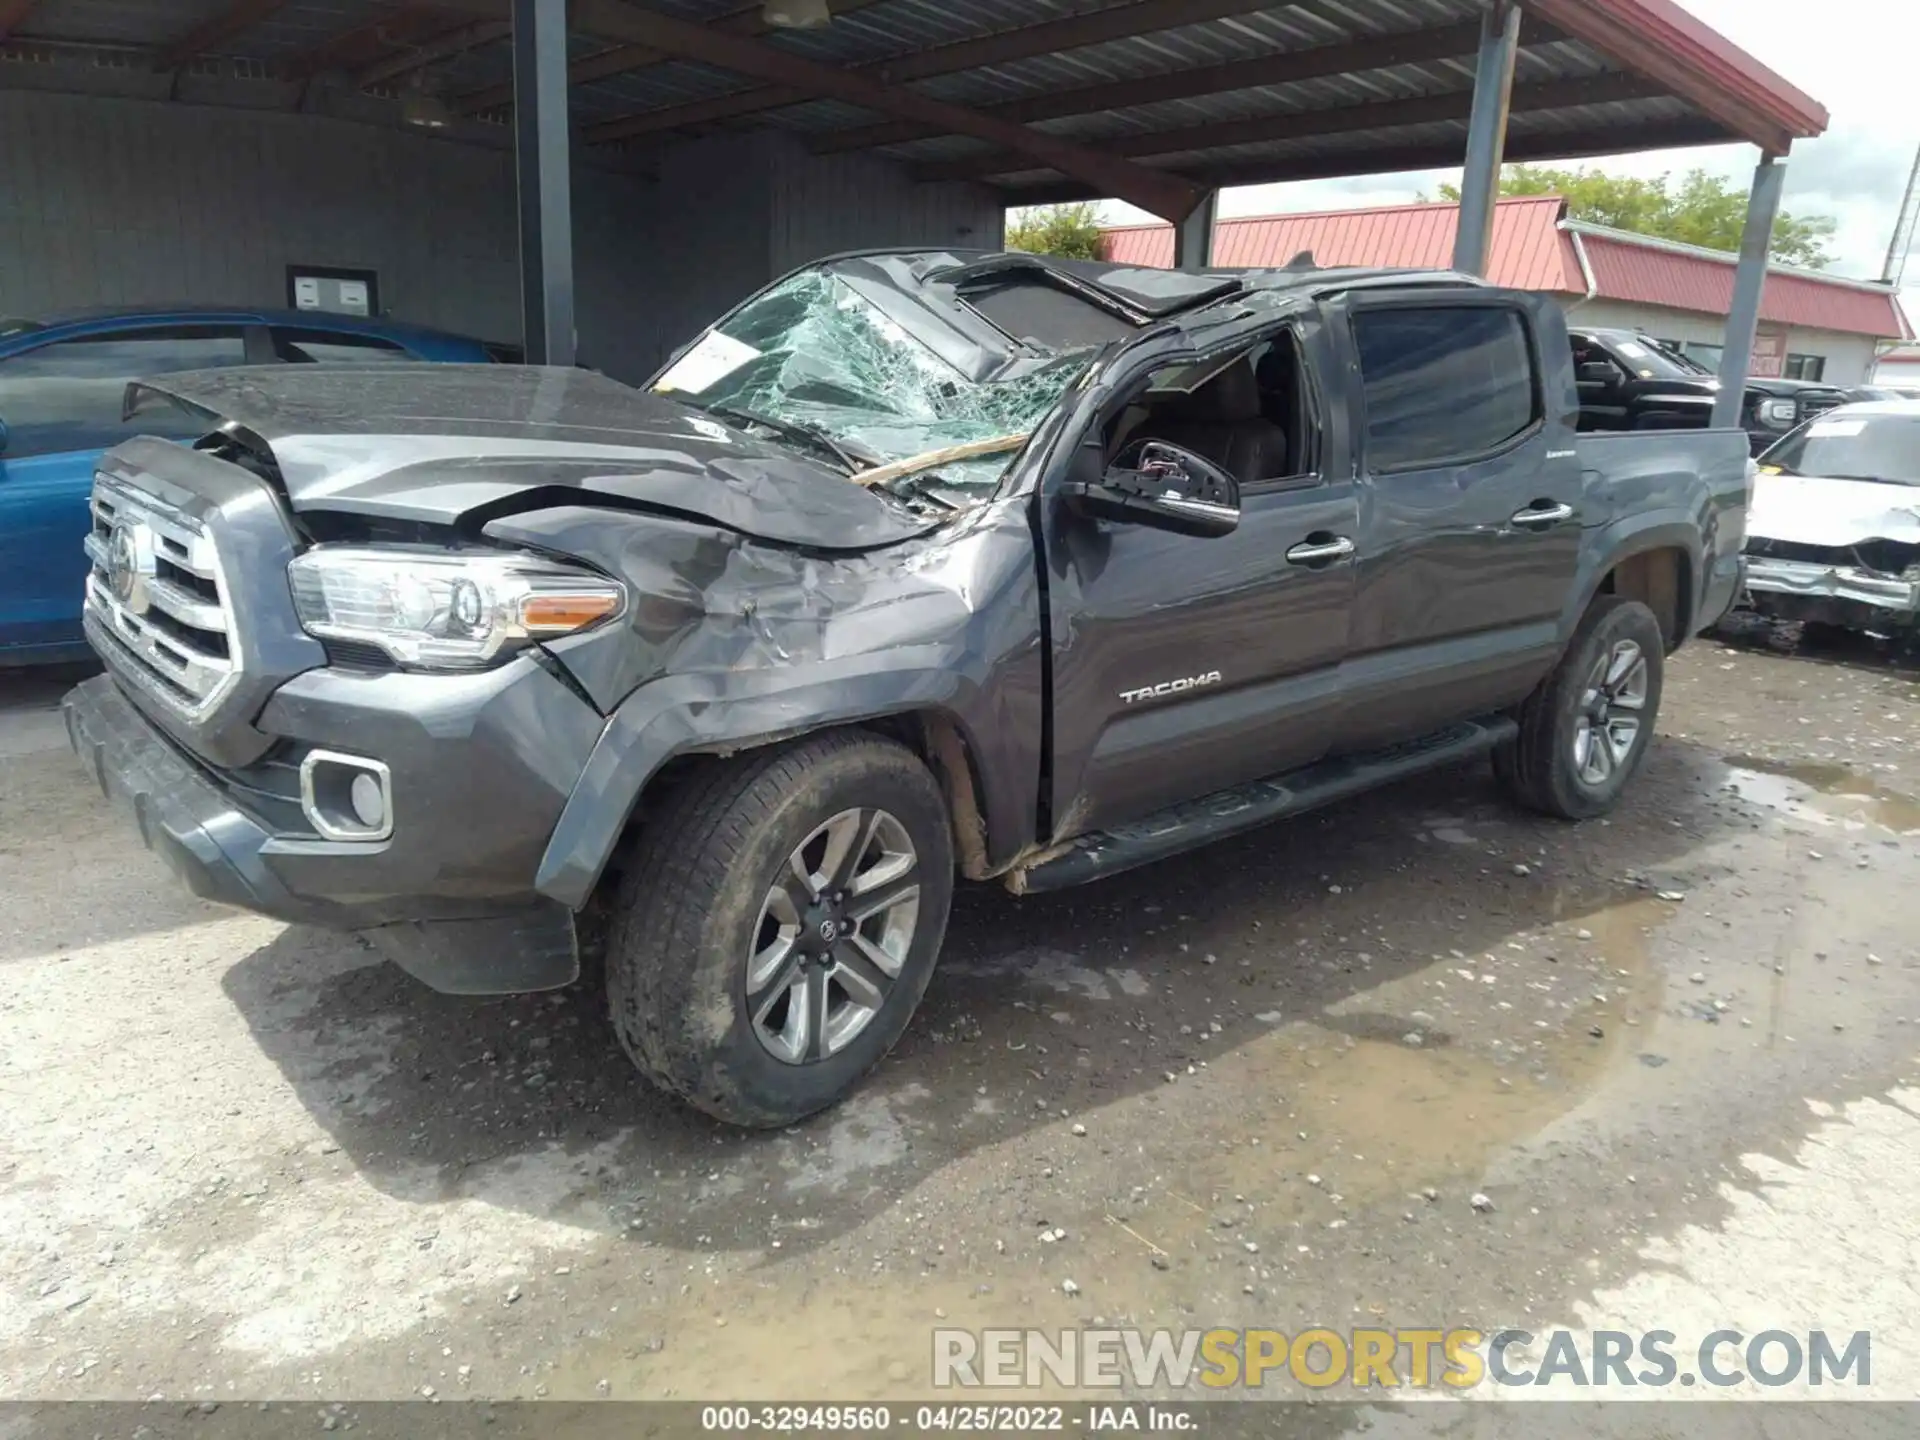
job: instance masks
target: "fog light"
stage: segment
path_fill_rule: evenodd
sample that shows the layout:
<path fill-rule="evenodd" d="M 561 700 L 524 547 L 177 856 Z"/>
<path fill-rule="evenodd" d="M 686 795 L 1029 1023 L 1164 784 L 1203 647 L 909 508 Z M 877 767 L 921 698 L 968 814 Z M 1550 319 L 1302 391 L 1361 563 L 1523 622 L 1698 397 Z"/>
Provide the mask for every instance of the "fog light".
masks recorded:
<path fill-rule="evenodd" d="M 384 828 L 386 805 L 379 779 L 369 772 L 363 771 L 354 776 L 349 789 L 350 804 L 355 816 L 371 831 Z"/>
<path fill-rule="evenodd" d="M 378 760 L 315 749 L 302 758 L 300 772 L 302 809 L 317 834 L 328 840 L 368 842 L 386 839 L 392 832 L 392 786 L 389 768 Z"/>

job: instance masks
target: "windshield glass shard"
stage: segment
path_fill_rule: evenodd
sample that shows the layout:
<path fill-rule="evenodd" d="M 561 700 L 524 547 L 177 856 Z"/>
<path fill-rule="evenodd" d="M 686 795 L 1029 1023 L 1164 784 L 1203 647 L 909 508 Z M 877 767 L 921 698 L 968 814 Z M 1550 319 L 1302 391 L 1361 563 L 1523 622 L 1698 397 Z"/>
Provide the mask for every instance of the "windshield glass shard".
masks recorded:
<path fill-rule="evenodd" d="M 893 462 L 953 447 L 1032 431 L 1086 367 L 1091 349 L 1046 358 L 1014 360 L 994 378 L 976 382 L 964 375 L 826 268 L 812 268 L 790 277 L 737 310 L 672 364 L 654 387 L 701 409 L 746 412 L 828 436 L 855 455 Z M 1010 452 L 965 458 L 940 466 L 939 477 L 953 486 L 984 487 L 997 483 L 1014 457 Z"/>

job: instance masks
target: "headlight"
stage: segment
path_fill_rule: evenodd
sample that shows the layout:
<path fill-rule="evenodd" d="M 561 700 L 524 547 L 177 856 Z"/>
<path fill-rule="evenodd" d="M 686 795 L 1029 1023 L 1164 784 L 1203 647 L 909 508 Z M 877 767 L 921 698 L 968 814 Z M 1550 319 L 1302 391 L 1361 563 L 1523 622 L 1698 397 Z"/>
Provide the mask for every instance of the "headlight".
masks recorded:
<path fill-rule="evenodd" d="M 1768 399 L 1761 402 L 1759 414 L 1762 420 L 1770 425 L 1789 427 L 1795 423 L 1797 418 L 1797 402 L 1790 399 Z"/>
<path fill-rule="evenodd" d="M 288 568 L 297 613 L 303 627 L 315 637 L 364 642 L 380 647 L 403 666 L 442 670 L 478 670 L 534 640 L 574 632 L 616 615 L 624 608 L 624 588 L 606 577 L 526 554 L 421 552 L 322 546 L 297 557 Z"/>

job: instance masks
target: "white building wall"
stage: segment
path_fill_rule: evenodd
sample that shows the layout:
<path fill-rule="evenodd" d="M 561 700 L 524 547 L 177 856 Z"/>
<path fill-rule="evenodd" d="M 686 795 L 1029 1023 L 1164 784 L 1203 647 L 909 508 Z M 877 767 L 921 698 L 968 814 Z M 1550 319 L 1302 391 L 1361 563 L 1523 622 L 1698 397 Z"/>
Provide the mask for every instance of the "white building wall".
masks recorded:
<path fill-rule="evenodd" d="M 1920 386 L 1920 347 L 1907 345 L 1881 357 L 1877 363 L 1873 378 L 1877 383 L 1900 386 Z"/>
<path fill-rule="evenodd" d="M 1603 299 L 1589 301 L 1559 296 L 1571 322 L 1601 328 L 1639 329 L 1657 338 L 1715 345 L 1724 344 L 1725 318 L 1670 308 Z M 1865 384 L 1873 370 L 1879 342 L 1873 337 L 1841 332 L 1789 327 L 1787 353 L 1817 355 L 1827 360 L 1823 378 L 1828 383 L 1843 386 Z"/>
<path fill-rule="evenodd" d="M 374 269 L 382 308 L 395 318 L 496 340 L 517 341 L 520 330 L 514 163 L 510 150 L 315 114 L 0 87 L 0 314 L 31 316 L 74 306 L 173 304 L 286 305 L 286 266 L 296 264 Z M 704 139 L 664 150 L 655 176 L 603 170 L 577 157 L 573 180 L 579 360 L 622 379 L 640 381 L 705 324 L 786 269 L 832 251 L 895 244 L 998 246 L 1003 213 L 994 192 L 972 185 L 915 185 L 898 166 L 864 155 L 814 157 L 789 136 L 761 132 Z"/>
<path fill-rule="evenodd" d="M 376 270 L 382 307 L 397 318 L 497 340 L 518 340 L 519 318 L 513 160 L 507 151 L 324 117 L 0 89 L 0 311 L 28 316 L 74 306 L 184 303 L 285 306 L 288 263 Z M 632 245 L 649 230 L 646 183 L 630 175 L 581 170 L 576 174 L 575 223 L 583 359 L 617 374 L 635 367 L 631 336 L 645 323 L 620 281 Z"/>

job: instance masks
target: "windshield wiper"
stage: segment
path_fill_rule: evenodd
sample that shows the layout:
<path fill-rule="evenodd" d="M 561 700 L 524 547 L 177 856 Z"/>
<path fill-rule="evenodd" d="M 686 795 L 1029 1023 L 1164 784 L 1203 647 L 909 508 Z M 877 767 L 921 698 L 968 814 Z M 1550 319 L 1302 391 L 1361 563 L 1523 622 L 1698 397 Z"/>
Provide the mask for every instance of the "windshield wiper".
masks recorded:
<path fill-rule="evenodd" d="M 929 501 L 951 511 L 967 510 L 971 506 L 954 497 L 957 488 L 936 470 L 929 470 L 895 478 L 872 487 L 901 499 Z"/>
<path fill-rule="evenodd" d="M 841 462 L 850 474 L 858 471 L 871 461 L 854 453 L 823 428 L 803 422 L 776 418 L 743 408 L 723 404 L 703 403 L 699 407 L 709 413 L 741 423 L 758 425 L 789 437 L 811 442 L 815 447 L 827 450 Z"/>

